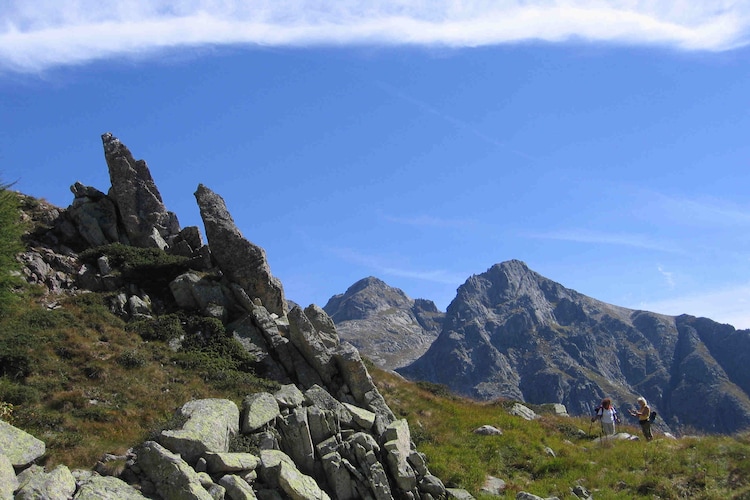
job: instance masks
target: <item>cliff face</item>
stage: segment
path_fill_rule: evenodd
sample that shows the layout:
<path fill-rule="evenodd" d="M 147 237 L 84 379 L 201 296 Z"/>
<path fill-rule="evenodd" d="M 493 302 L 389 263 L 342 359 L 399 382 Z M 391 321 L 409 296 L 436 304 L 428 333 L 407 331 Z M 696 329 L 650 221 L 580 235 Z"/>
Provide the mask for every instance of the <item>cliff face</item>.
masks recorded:
<path fill-rule="evenodd" d="M 438 335 L 445 315 L 439 311 L 433 302 L 425 299 L 411 299 L 402 290 L 391 287 L 377 278 L 369 277 L 357 282 L 344 293 L 332 297 L 323 309 L 329 314 L 334 321 L 341 339 L 352 343 L 360 352 L 382 368 L 391 369 L 407 365 L 423 354 Z"/>
<path fill-rule="evenodd" d="M 643 395 L 672 428 L 724 433 L 737 431 L 750 426 L 750 367 L 750 330 L 739 331 L 704 318 L 685 316 L 675 317 L 623 308 L 598 301 L 566 288 L 532 271 L 522 262 L 514 260 L 495 265 L 483 274 L 470 277 L 458 290 L 457 295 L 448 308 L 441 333 L 423 356 L 397 371 L 410 378 L 445 384 L 455 392 L 484 400 L 504 397 L 535 403 L 559 402 L 565 405 L 571 414 L 588 413 L 603 396 L 611 396 L 619 407 L 632 406 L 638 396 Z"/>

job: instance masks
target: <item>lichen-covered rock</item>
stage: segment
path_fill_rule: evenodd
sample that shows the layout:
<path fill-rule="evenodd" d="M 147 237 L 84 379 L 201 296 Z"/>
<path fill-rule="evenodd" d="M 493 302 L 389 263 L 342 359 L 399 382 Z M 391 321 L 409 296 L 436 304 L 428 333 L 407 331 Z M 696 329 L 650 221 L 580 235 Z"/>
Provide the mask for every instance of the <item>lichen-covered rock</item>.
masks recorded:
<path fill-rule="evenodd" d="M 203 399 L 187 402 L 178 412 L 180 416 L 188 418 L 181 429 L 162 431 L 159 437 L 159 442 L 165 447 L 175 453 L 179 453 L 188 463 L 194 464 L 205 451 L 220 452 L 228 452 L 230 439 L 239 432 L 239 410 L 236 404 L 230 400 L 220 399 Z"/>
<path fill-rule="evenodd" d="M 227 494 L 231 500 L 253 500 L 257 498 L 251 486 L 241 478 L 235 475 L 225 475 L 219 480 L 219 484 L 225 489 Z"/>
<path fill-rule="evenodd" d="M 257 393 L 248 396 L 243 400 L 242 407 L 242 419 L 241 430 L 244 434 L 253 432 L 260 429 L 280 416 L 280 409 L 276 398 L 272 395 L 268 393 Z"/>
<path fill-rule="evenodd" d="M 0 449 L 9 460 L 14 467 L 20 468 L 26 466 L 44 455 L 46 451 L 45 443 L 22 430 L 17 428 L 0 419 Z"/>
<path fill-rule="evenodd" d="M 4 455 L 0 453 L 0 499 L 9 499 L 13 498 L 13 493 L 19 486 L 13 466 L 10 460 Z"/>
<path fill-rule="evenodd" d="M 80 482 L 78 490 L 74 498 L 76 500 L 145 500 L 146 497 L 141 494 L 141 492 L 118 478 L 104 476 L 94 475 L 89 478 Z"/>
<path fill-rule="evenodd" d="M 376 415 L 372 412 L 348 403 L 343 403 L 344 407 L 351 413 L 353 421 L 361 428 L 366 431 L 369 431 L 374 426 Z"/>
<path fill-rule="evenodd" d="M 166 500 L 214 500 L 211 496 L 203 487 L 197 472 L 192 468 L 178 455 L 171 452 L 154 441 L 146 441 L 134 449 L 137 459 L 137 465 L 154 484 L 160 496 Z"/>
<path fill-rule="evenodd" d="M 323 339 L 327 337 L 321 336 L 312 323 L 305 315 L 301 308 L 294 306 L 288 315 L 290 326 L 290 339 L 292 343 L 299 351 L 305 359 L 316 371 L 321 378 L 326 386 L 330 384 L 337 372 L 337 368 L 332 359 L 332 351 Z"/>
<path fill-rule="evenodd" d="M 284 384 L 280 388 L 274 395 L 280 407 L 285 408 L 293 408 L 301 405 L 304 401 L 304 394 L 293 384 Z"/>
<path fill-rule="evenodd" d="M 260 463 L 260 458 L 250 453 L 220 453 L 206 452 L 203 457 L 206 462 L 207 468 L 210 473 L 247 471 L 254 470 Z"/>
<path fill-rule="evenodd" d="M 280 465 L 278 480 L 280 488 L 293 500 L 330 500 L 328 494 L 321 490 L 313 478 L 302 473 L 292 464 L 283 461 Z"/>
<path fill-rule="evenodd" d="M 46 472 L 43 467 L 33 465 L 20 473 L 17 478 L 19 483 L 19 487 L 14 498 L 16 500 L 67 500 L 72 497 L 76 489 L 76 481 L 68 467 L 64 465 L 59 465 L 50 472 Z"/>

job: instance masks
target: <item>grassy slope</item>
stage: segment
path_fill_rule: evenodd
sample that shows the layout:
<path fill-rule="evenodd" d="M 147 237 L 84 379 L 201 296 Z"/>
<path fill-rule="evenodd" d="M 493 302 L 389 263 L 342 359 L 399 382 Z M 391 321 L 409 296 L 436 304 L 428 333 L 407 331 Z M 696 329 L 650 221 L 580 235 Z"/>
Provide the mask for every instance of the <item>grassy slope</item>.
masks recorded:
<path fill-rule="evenodd" d="M 406 382 L 395 374 L 371 369 L 379 388 L 395 413 L 409 421 L 413 439 L 421 452 L 427 455 L 430 469 L 449 486 L 462 487 L 478 495 L 486 474 L 502 478 L 507 484 L 506 498 L 515 498 L 516 493 L 523 490 L 545 497 L 571 498 L 570 488 L 579 484 L 590 490 L 596 498 L 750 498 L 750 433 L 733 436 L 706 436 L 673 440 L 658 435 L 653 442 L 637 441 L 613 441 L 602 443 L 594 441 L 598 431 L 586 417 L 561 417 L 544 413 L 539 420 L 529 422 L 506 413 L 512 402 L 481 403 L 444 394 L 438 386 Z M 472 434 L 473 430 L 487 423 L 503 430 L 502 436 L 483 436 Z M 621 430 L 635 434 L 641 433 L 638 427 L 625 425 Z M 545 453 L 546 446 L 555 452 L 555 457 Z"/>

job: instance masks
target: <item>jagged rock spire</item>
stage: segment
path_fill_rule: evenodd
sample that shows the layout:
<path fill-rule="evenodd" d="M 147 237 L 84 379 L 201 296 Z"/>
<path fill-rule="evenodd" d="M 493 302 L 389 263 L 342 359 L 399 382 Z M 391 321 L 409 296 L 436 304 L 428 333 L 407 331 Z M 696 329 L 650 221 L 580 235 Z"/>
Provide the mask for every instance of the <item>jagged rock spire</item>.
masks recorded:
<path fill-rule="evenodd" d="M 146 163 L 144 160 L 135 160 L 126 146 L 110 133 L 104 133 L 102 138 L 105 156 L 109 171 L 111 183 L 109 195 L 119 210 L 123 226 L 130 242 L 133 246 L 167 248 L 172 238 L 180 232 L 177 216 L 166 209 Z"/>
<path fill-rule="evenodd" d="M 271 274 L 264 249 L 245 239 L 237 227 L 227 209 L 224 199 L 201 183 L 195 194 L 211 251 L 215 261 L 230 281 L 242 287 L 251 298 L 258 297 L 267 310 L 283 317 L 288 309 L 281 282 Z"/>

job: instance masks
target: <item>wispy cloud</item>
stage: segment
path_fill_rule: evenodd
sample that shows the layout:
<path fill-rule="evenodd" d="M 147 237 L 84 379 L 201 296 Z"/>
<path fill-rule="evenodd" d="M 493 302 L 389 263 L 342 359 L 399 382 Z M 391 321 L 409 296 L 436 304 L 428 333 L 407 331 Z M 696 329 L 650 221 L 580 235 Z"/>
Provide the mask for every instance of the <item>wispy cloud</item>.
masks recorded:
<path fill-rule="evenodd" d="M 713 290 L 708 290 L 702 293 L 675 297 L 668 299 L 641 303 L 628 306 L 629 307 L 671 315 L 689 314 L 695 316 L 706 317 L 718 322 L 730 324 L 740 329 L 750 329 L 750 283 L 729 288 L 725 288 Z"/>
<path fill-rule="evenodd" d="M 664 277 L 669 289 L 674 289 L 675 285 L 674 275 L 672 272 L 666 271 L 661 264 L 658 268 L 659 273 Z"/>
<path fill-rule="evenodd" d="M 580 39 L 628 44 L 672 46 L 678 49 L 720 51 L 747 45 L 750 22 L 750 4 L 743 0 L 718 0 L 698 2 L 691 0 L 656 0 L 649 2 L 630 0 L 437 0 L 429 2 L 414 2 L 406 0 L 356 0 L 345 2 L 323 2 L 312 0 L 122 0 L 116 3 L 97 0 L 7 0 L 0 5 L 0 65 L 16 71 L 38 71 L 53 67 L 125 55 L 139 55 L 176 47 L 211 45 L 251 45 L 290 46 L 362 44 L 417 45 L 435 45 L 453 47 L 471 47 L 537 40 L 552 42 Z"/>
<path fill-rule="evenodd" d="M 661 194 L 647 193 L 646 197 L 651 198 L 649 202 L 643 204 L 642 209 L 648 218 L 652 218 L 656 215 L 669 219 L 670 223 L 677 223 L 681 225 L 695 227 L 695 226 L 714 227 L 750 228 L 750 205 L 744 206 L 729 203 L 725 201 L 711 198 L 698 199 L 681 196 L 670 196 Z"/>
<path fill-rule="evenodd" d="M 366 267 L 375 274 L 382 276 L 391 276 L 414 279 L 436 283 L 454 285 L 458 285 L 464 282 L 469 273 L 462 273 L 439 269 L 428 270 L 422 269 L 410 269 L 393 265 L 390 259 L 379 256 L 364 253 L 348 248 L 338 248 L 328 249 L 345 261 Z"/>
<path fill-rule="evenodd" d="M 547 239 L 595 244 L 602 244 L 624 246 L 673 253 L 681 253 L 680 249 L 665 242 L 655 240 L 646 235 L 627 233 L 611 233 L 577 229 L 565 230 L 527 234 L 526 236 L 534 238 Z"/>

